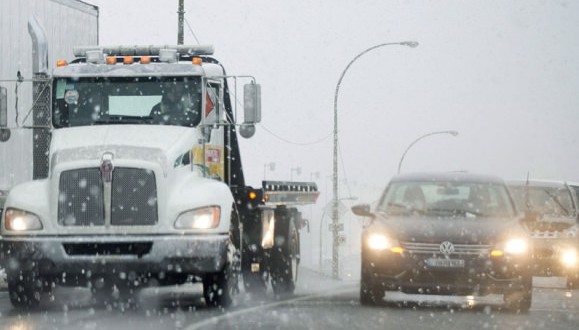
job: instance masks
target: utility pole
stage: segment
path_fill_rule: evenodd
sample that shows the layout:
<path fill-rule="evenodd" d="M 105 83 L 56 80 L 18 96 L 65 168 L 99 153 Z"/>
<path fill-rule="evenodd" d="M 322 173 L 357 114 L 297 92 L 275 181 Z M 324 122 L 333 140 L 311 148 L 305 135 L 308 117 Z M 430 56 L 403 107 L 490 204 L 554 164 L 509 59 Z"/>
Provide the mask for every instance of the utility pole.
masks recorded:
<path fill-rule="evenodd" d="M 184 43 L 184 0 L 179 0 L 178 9 L 178 37 L 177 44 L 179 45 L 183 45 Z"/>

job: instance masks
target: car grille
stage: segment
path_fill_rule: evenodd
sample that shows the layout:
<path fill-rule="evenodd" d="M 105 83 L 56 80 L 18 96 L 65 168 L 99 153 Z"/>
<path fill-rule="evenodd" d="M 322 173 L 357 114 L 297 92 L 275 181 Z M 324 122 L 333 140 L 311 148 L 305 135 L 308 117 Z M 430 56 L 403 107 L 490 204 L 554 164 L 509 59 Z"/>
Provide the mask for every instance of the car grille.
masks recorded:
<path fill-rule="evenodd" d="M 424 243 L 406 242 L 402 242 L 402 246 L 407 253 L 414 254 L 443 255 L 440 249 L 440 243 Z M 460 255 L 481 256 L 485 256 L 489 254 L 492 248 L 492 245 L 465 244 L 454 244 L 454 253 L 451 255 Z"/>
<path fill-rule="evenodd" d="M 98 168 L 86 168 L 66 171 L 61 173 L 59 184 L 58 211 L 58 224 L 65 226 L 104 226 L 106 221 L 105 198 L 105 187 Z M 143 225 L 153 225 L 157 223 L 157 190 L 154 172 L 149 170 L 120 167 L 113 171 L 110 194 L 111 207 L 110 212 L 110 224 L 126 226 Z"/>

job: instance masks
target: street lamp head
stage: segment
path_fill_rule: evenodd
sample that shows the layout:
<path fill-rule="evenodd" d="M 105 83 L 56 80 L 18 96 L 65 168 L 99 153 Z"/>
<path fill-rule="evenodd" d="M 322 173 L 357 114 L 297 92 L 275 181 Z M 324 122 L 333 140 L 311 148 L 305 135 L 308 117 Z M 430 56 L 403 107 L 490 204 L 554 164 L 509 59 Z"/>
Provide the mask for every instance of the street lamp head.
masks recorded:
<path fill-rule="evenodd" d="M 417 138 L 411 143 L 408 146 L 405 150 L 400 159 L 398 166 L 398 172 L 396 173 L 400 173 L 401 169 L 402 163 L 406 154 L 414 144 L 415 144 L 419 141 L 429 136 L 435 135 L 438 134 L 449 134 L 453 136 L 457 136 L 458 135 L 458 131 L 453 130 L 450 130 L 446 131 L 437 131 L 428 133 L 421 136 Z"/>
<path fill-rule="evenodd" d="M 408 46 L 412 48 L 416 48 L 419 44 L 418 42 L 414 41 L 403 41 L 405 42 L 400 42 L 401 46 L 402 45 Z"/>

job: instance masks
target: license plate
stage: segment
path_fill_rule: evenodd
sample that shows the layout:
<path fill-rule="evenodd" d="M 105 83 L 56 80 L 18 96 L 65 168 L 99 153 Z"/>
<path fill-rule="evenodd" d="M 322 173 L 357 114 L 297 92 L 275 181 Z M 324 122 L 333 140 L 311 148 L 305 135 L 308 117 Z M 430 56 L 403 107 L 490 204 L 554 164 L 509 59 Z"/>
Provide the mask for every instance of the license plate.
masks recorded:
<path fill-rule="evenodd" d="M 430 258 L 426 260 L 426 264 L 430 267 L 445 268 L 462 268 L 466 265 L 465 264 L 463 259 L 446 259 L 434 258 Z"/>

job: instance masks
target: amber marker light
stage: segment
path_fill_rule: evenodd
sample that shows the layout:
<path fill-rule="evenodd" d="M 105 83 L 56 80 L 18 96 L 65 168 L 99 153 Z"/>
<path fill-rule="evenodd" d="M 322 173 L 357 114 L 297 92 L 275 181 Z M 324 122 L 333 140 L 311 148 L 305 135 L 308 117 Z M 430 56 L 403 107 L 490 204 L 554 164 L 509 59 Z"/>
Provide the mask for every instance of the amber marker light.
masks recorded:
<path fill-rule="evenodd" d="M 58 60 L 56 64 L 57 67 L 67 66 L 68 64 L 69 63 L 65 60 Z"/>
<path fill-rule="evenodd" d="M 123 63 L 126 64 L 133 64 L 134 62 L 134 58 L 131 56 L 127 56 L 123 57 Z"/>
<path fill-rule="evenodd" d="M 106 58 L 106 64 L 112 65 L 116 64 L 116 59 L 117 58 L 110 56 Z"/>
<path fill-rule="evenodd" d="M 195 65 L 201 65 L 202 63 L 202 59 L 198 57 L 194 57 L 193 59 L 192 57 L 192 63 Z"/>
<path fill-rule="evenodd" d="M 396 246 L 397 247 L 393 247 L 389 250 L 394 253 L 402 254 L 404 250 L 402 249 L 404 248 L 400 247 Z"/>
<path fill-rule="evenodd" d="M 257 197 L 257 195 L 254 191 L 250 191 L 252 192 L 249 192 L 249 197 L 252 201 L 253 200 Z"/>
<path fill-rule="evenodd" d="M 140 58 L 140 63 L 143 64 L 147 64 L 151 63 L 151 58 L 147 56 L 144 56 Z"/>
<path fill-rule="evenodd" d="M 504 252 L 500 250 L 492 250 L 490 254 L 493 257 L 500 257 L 504 255 Z"/>

